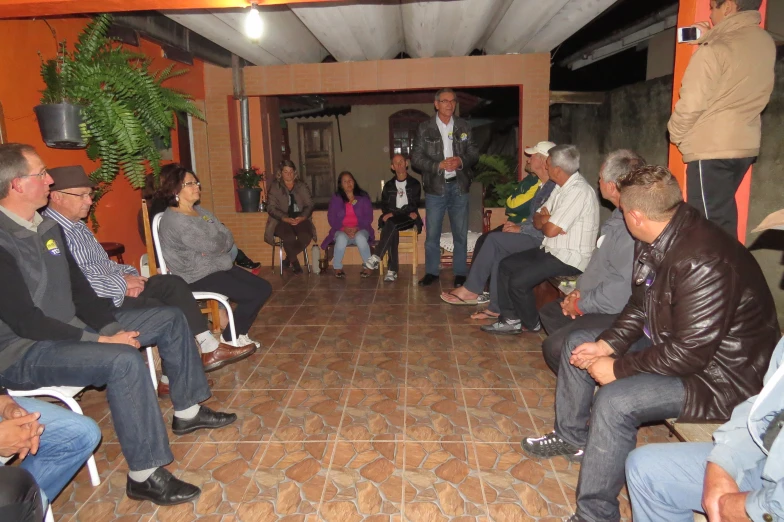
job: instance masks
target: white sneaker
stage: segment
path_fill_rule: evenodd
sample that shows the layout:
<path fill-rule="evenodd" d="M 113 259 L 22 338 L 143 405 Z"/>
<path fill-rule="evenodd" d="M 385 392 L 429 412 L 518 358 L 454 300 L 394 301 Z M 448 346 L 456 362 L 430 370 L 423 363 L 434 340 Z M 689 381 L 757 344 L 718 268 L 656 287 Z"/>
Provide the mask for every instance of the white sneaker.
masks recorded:
<path fill-rule="evenodd" d="M 365 267 L 369 269 L 373 270 L 377 269 L 380 265 L 381 263 L 381 259 L 377 255 L 373 255 L 368 258 L 368 259 L 365 264 Z"/>
<path fill-rule="evenodd" d="M 388 270 L 384 278 L 385 283 L 386 282 L 394 282 L 398 277 L 397 272 L 389 270 Z"/>
<path fill-rule="evenodd" d="M 220 342 L 236 347 L 245 346 L 252 343 L 256 346 L 257 350 L 261 347 L 260 343 L 251 339 L 247 334 L 237 336 L 237 342 L 228 341 L 224 339 L 222 334 L 220 338 Z"/>

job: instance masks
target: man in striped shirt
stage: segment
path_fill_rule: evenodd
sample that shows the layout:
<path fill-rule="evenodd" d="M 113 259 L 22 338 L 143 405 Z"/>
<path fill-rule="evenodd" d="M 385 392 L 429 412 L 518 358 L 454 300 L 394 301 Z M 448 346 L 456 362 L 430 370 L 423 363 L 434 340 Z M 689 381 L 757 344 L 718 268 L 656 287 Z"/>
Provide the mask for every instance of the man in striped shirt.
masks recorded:
<path fill-rule="evenodd" d="M 541 329 L 533 291 L 535 286 L 551 277 L 579 275 L 587 266 L 595 247 L 599 224 L 599 204 L 595 191 L 579 173 L 580 153 L 575 145 L 559 145 L 550 149 L 547 163 L 550 179 L 557 185 L 546 202 L 534 216 L 534 227 L 542 231 L 545 237 L 540 248 L 531 249 L 506 257 L 499 266 L 498 290 L 501 315 L 496 323 L 480 327 L 483 331 L 495 334 L 517 334 L 527 331 L 537 331 Z"/>
<path fill-rule="evenodd" d="M 69 250 L 98 296 L 111 299 L 117 308 L 126 309 L 173 306 L 183 311 L 200 348 L 205 371 L 212 371 L 245 358 L 255 352 L 256 346 L 252 344 L 236 347 L 220 342 L 212 335 L 187 283 L 176 275 L 156 275 L 148 279 L 140 276 L 134 267 L 117 263 L 111 260 L 83 220 L 89 213 L 95 184 L 87 176 L 80 165 L 47 169 L 54 182 L 50 189 L 49 207 L 43 213 L 57 222 L 62 227 Z M 164 376 L 158 391 L 161 396 L 168 396 L 168 381 Z"/>

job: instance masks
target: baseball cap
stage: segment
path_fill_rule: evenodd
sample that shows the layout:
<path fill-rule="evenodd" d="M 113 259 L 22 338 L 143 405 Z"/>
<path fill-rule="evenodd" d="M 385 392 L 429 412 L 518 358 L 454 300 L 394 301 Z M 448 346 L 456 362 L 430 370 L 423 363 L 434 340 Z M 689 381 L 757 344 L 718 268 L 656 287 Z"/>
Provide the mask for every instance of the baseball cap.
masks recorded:
<path fill-rule="evenodd" d="M 772 213 L 767 216 L 752 232 L 760 232 L 771 229 L 778 230 L 784 230 L 784 209 Z"/>
<path fill-rule="evenodd" d="M 549 150 L 556 146 L 554 143 L 547 141 L 543 141 L 536 144 L 535 146 L 524 149 L 525 154 L 531 156 L 535 154 L 540 154 L 546 157 L 549 157 Z"/>

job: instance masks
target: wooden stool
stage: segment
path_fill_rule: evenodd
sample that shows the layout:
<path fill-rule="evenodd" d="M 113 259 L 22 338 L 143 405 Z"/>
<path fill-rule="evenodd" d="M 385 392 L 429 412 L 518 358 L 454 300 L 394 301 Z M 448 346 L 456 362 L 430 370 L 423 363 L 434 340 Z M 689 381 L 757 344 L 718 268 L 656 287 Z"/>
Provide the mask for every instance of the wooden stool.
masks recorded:
<path fill-rule="evenodd" d="M 112 242 L 102 242 L 100 244 L 106 252 L 109 257 L 116 257 L 118 262 L 123 265 L 124 263 L 122 255 L 125 251 L 125 247 L 122 243 Z"/>

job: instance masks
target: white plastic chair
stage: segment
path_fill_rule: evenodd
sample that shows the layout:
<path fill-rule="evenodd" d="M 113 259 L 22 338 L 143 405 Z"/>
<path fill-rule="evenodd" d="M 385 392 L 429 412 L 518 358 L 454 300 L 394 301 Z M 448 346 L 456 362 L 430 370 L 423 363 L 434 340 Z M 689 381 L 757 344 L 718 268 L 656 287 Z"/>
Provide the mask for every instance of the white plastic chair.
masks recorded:
<path fill-rule="evenodd" d="M 45 516 L 44 522 L 54 522 L 54 519 L 52 511 L 51 505 L 49 505 Z"/>
<path fill-rule="evenodd" d="M 8 390 L 9 395 L 19 397 L 26 397 L 47 396 L 55 398 L 63 402 L 74 412 L 83 415 L 83 411 L 79 405 L 73 398 L 85 388 L 83 387 L 57 386 L 59 387 L 45 387 L 32 390 L 21 391 L 15 390 Z M 87 461 L 87 465 L 90 477 L 91 484 L 96 488 L 101 483 L 94 457 L 92 454 Z"/>
<path fill-rule="evenodd" d="M 215 300 L 221 303 L 227 312 L 232 342 L 236 343 L 237 339 L 235 326 L 233 312 L 226 295 L 213 292 L 192 292 L 194 299 L 199 300 Z M 159 228 L 163 213 L 160 213 L 154 216 L 152 224 L 152 230 L 153 238 L 156 249 L 156 256 L 158 263 L 158 267 L 161 274 L 169 274 L 164 257 L 159 235 Z"/>

